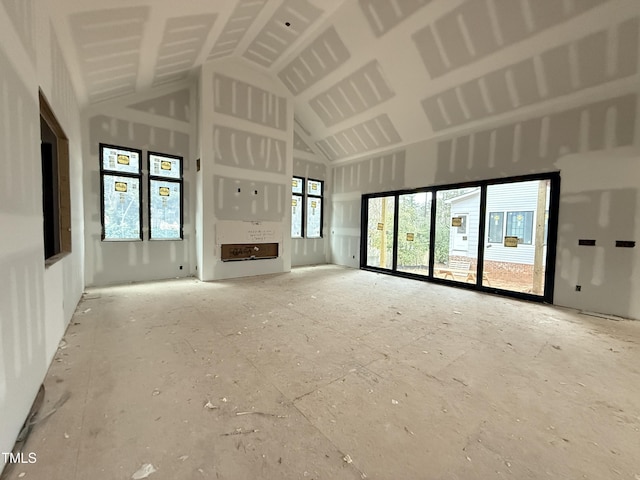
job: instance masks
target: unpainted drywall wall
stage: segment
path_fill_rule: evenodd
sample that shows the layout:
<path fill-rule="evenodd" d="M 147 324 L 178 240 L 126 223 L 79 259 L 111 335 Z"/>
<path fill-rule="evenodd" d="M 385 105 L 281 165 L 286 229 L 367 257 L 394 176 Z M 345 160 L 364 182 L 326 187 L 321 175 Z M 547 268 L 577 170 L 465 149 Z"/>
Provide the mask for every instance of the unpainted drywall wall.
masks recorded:
<path fill-rule="evenodd" d="M 191 154 L 191 144 L 196 128 L 194 109 L 195 87 L 190 83 L 178 83 L 171 86 L 154 88 L 142 95 L 138 94 L 100 103 L 83 111 L 84 144 L 85 228 L 86 259 L 85 266 L 86 284 L 91 285 L 101 285 L 187 276 L 195 274 L 194 191 L 195 160 Z M 142 150 L 141 162 L 143 174 L 142 182 L 143 240 L 134 242 L 102 241 L 99 147 L 102 143 Z M 183 157 L 183 240 L 149 240 L 148 191 L 148 168 L 147 155 L 148 151 Z"/>
<path fill-rule="evenodd" d="M 69 19 L 71 34 L 76 45 L 81 46 L 78 50 L 78 61 L 82 68 L 84 84 L 90 101 L 97 102 L 134 92 L 141 58 L 140 52 L 143 36 L 143 28 L 150 16 L 150 8 L 145 6 L 129 6 L 126 7 L 89 11 L 71 15 Z M 103 73 L 116 71 L 113 78 Z M 115 37 L 123 38 L 118 42 L 112 42 Z"/>
<path fill-rule="evenodd" d="M 351 160 L 428 139 L 438 133 L 479 122 L 557 98 L 634 75 L 637 61 L 638 5 L 624 0 L 563 1 L 543 0 L 433 0 L 402 2 L 363 1 L 344 2 L 318 27 L 316 35 L 295 48 L 286 61 L 277 65 L 278 75 L 296 99 L 296 114 L 310 129 L 315 146 L 330 161 Z"/>
<path fill-rule="evenodd" d="M 196 238 L 203 251 L 198 261 L 198 277 L 207 280 L 289 271 L 291 264 L 290 213 L 293 140 L 293 107 L 290 96 L 278 82 L 267 74 L 258 71 L 244 59 L 214 61 L 203 66 L 199 82 L 199 128 L 198 147 L 201 160 L 201 170 L 196 173 L 198 211 L 196 222 L 202 227 Z M 283 233 L 278 258 L 223 263 L 220 258 L 220 246 L 216 244 L 216 229 L 225 227 L 227 221 L 250 222 L 276 222 Z"/>
<path fill-rule="evenodd" d="M 331 167 L 332 200 L 330 229 L 331 253 L 331 262 L 356 268 L 360 266 L 361 198 L 363 194 L 397 190 L 405 187 L 407 181 L 405 175 L 407 160 L 406 150 L 402 149 L 384 155 L 372 157 Z"/>
<path fill-rule="evenodd" d="M 557 165 L 562 173 L 562 194 L 561 198 L 555 296 L 555 303 L 594 312 L 607 313 L 640 319 L 640 299 L 637 293 L 640 289 L 640 254 L 638 245 L 634 248 L 616 248 L 616 240 L 640 241 L 640 154 L 637 144 L 638 138 L 636 133 L 634 146 L 599 152 L 589 152 L 567 155 L 558 160 Z M 596 240 L 596 247 L 578 246 L 578 240 L 586 238 Z M 575 285 L 581 285 L 581 291 L 576 291 Z"/>
<path fill-rule="evenodd" d="M 639 302 L 634 294 L 640 286 L 640 249 L 615 248 L 615 240 L 638 240 L 640 213 L 638 206 L 640 147 L 638 114 L 640 89 L 639 46 L 640 3 L 611 0 L 591 2 L 508 2 L 463 0 L 458 2 L 423 2 L 394 22 L 382 21 L 383 3 L 362 1 L 359 6 L 370 5 L 368 19 L 377 49 L 343 27 L 346 11 L 356 7 L 344 4 L 329 20 L 353 58 L 372 50 L 393 96 L 343 122 L 348 107 L 331 99 L 335 89 L 312 86 L 296 94 L 296 101 L 309 102 L 310 108 L 299 114 L 302 121 L 322 137 L 316 144 L 331 163 L 332 186 L 331 255 L 334 263 L 359 266 L 361 194 L 560 170 L 562 180 L 557 263 L 555 283 L 555 303 L 571 307 L 640 318 Z M 408 34 L 425 68 L 401 66 L 416 53 L 408 48 L 403 60 L 391 58 L 391 47 L 403 45 Z M 347 92 L 341 80 L 359 74 L 353 61 L 348 60 L 329 75 L 340 94 Z M 358 151 L 366 133 L 381 132 L 385 140 L 377 142 L 375 154 Z M 379 121 L 387 115 L 404 145 L 383 150 L 383 142 L 394 142 L 393 132 L 370 122 Z M 375 166 L 375 161 L 391 154 L 403 156 L 400 163 Z M 577 238 L 596 238 L 597 248 L 578 247 Z M 410 97 L 420 99 L 418 110 L 405 102 L 402 116 L 396 107 Z M 336 103 L 340 110 L 314 108 L 316 98 L 327 105 Z M 371 85 L 379 85 L 371 73 L 367 74 Z M 378 86 L 378 99 L 389 96 Z M 343 103 L 355 105 L 348 94 Z"/>
<path fill-rule="evenodd" d="M 7 452 L 11 450 L 83 290 L 83 256 L 82 177 L 80 126 L 78 105 L 65 59 L 62 53 L 46 6 L 33 0 L 1 0 L 0 6 L 0 162 L 0 338 L 0 451 Z M 40 122 L 38 100 L 39 87 L 47 98 L 69 141 L 72 232 L 72 252 L 45 270 L 44 258 L 41 158 L 40 153 Z M 0 462 L 1 471 L 5 462 Z"/>

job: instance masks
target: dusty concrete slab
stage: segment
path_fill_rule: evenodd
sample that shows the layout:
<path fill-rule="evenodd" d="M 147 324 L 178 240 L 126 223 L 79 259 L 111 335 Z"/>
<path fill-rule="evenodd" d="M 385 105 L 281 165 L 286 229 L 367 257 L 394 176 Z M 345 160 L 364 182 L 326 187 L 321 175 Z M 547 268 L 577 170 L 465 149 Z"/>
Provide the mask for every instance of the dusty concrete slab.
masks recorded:
<path fill-rule="evenodd" d="M 78 308 L 47 375 L 44 413 L 68 390 L 72 396 L 55 414 L 36 427 L 25 448 L 37 454 L 37 463 L 15 466 L 8 479 L 128 479 L 146 462 L 156 468 L 150 479 L 359 479 L 466 479 L 615 478 L 637 480 L 640 442 L 640 323 L 585 316 L 573 311 L 333 266 L 298 268 L 289 274 L 206 283 L 188 279 L 89 290 Z"/>

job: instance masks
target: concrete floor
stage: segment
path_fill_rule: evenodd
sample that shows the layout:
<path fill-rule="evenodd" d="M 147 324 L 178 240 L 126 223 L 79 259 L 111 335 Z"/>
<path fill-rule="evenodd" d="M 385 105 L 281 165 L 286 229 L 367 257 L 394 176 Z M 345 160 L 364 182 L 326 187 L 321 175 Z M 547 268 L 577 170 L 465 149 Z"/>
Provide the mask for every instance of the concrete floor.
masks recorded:
<path fill-rule="evenodd" d="M 42 411 L 46 412 L 67 390 L 72 395 L 63 407 L 34 430 L 24 450 L 38 455 L 36 464 L 15 466 L 9 479 L 129 479 L 144 463 L 154 465 L 153 480 L 200 479 L 619 479 L 640 480 L 640 322 L 597 319 L 568 310 L 335 266 L 297 268 L 289 274 L 206 283 L 188 279 L 89 290 L 76 313 L 46 379 L 47 396 Z"/>

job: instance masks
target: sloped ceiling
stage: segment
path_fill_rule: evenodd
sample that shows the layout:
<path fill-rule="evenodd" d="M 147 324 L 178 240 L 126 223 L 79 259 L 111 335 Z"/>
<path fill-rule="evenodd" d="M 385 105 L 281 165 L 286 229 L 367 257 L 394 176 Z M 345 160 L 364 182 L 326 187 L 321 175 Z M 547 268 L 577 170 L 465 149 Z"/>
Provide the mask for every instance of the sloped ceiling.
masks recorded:
<path fill-rule="evenodd" d="M 187 78 L 201 63 L 237 56 L 280 79 L 295 97 L 296 143 L 301 149 L 318 151 L 329 161 L 338 162 L 428 138 L 527 107 L 550 102 L 585 89 L 637 75 L 640 2 L 613 0 L 182 0 L 111 1 L 108 8 L 99 0 L 53 0 L 55 26 L 85 104 L 98 102 Z"/>

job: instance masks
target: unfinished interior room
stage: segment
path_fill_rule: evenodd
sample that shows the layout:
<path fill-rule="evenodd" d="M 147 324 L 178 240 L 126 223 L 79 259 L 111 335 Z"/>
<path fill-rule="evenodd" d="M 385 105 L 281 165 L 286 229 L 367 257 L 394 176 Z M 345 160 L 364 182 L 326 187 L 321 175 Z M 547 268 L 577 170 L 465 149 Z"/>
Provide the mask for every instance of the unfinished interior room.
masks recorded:
<path fill-rule="evenodd" d="M 0 476 L 1 480 L 162 479 L 441 480 L 640 479 L 640 244 L 640 0 L 0 0 Z"/>

